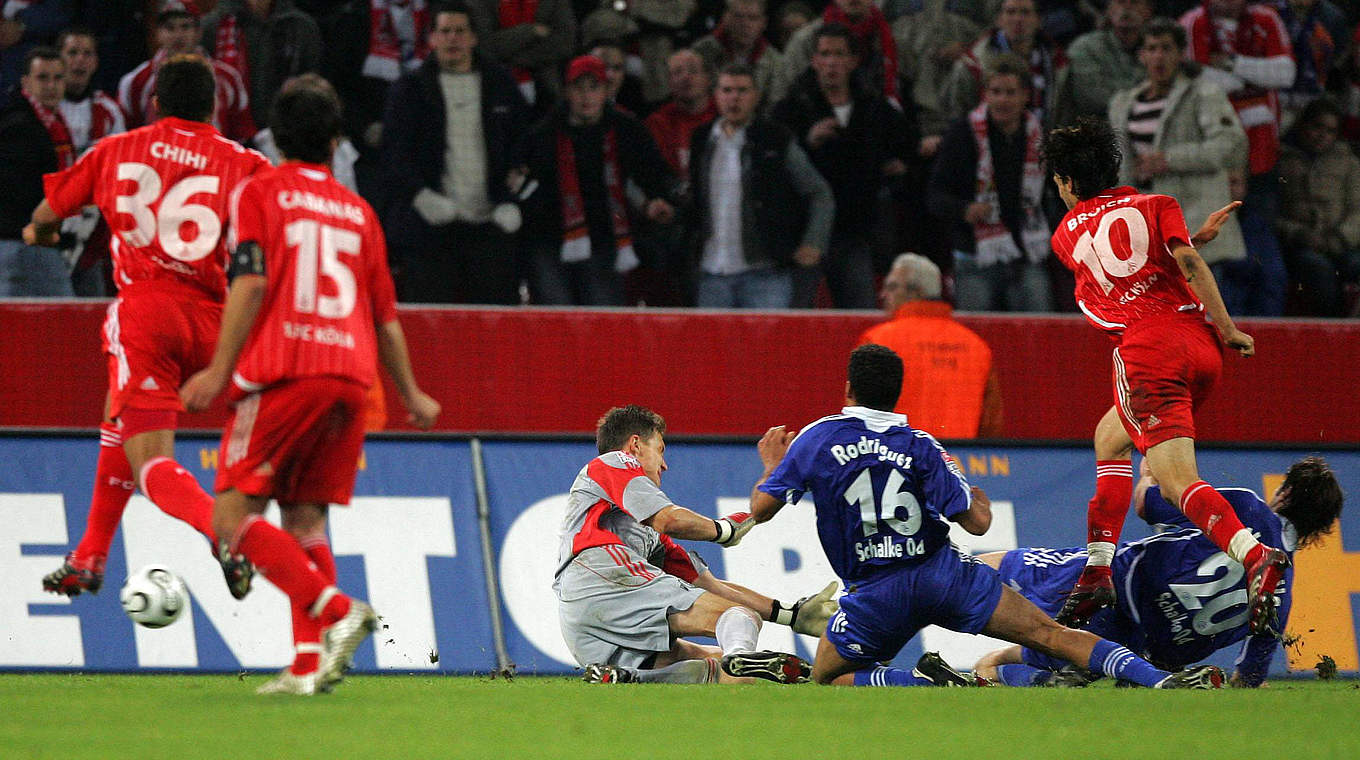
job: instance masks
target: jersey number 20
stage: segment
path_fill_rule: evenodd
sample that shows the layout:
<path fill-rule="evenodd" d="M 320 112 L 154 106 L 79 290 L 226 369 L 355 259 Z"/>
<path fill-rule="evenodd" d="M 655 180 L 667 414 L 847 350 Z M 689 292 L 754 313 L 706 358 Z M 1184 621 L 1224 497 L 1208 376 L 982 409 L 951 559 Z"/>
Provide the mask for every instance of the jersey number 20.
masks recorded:
<path fill-rule="evenodd" d="M 919 530 L 923 518 L 919 502 L 910 491 L 900 490 L 906 480 L 900 470 L 892 467 L 880 498 L 875 499 L 871 477 L 871 469 L 863 469 L 845 492 L 845 498 L 848 503 L 859 507 L 862 524 L 863 535 L 867 537 L 878 534 L 880 521 L 899 535 L 912 536 Z M 899 508 L 907 513 L 905 519 L 897 517 Z"/>

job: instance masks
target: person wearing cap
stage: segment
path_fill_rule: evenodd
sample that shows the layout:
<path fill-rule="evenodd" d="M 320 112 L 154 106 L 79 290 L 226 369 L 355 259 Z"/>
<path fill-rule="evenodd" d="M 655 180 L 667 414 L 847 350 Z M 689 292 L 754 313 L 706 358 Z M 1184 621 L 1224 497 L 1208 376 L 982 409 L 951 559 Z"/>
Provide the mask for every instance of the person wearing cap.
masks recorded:
<path fill-rule="evenodd" d="M 532 129 L 519 152 L 526 239 L 532 297 L 535 303 L 558 305 L 625 305 L 623 276 L 641 263 L 634 247 L 625 188 L 631 181 L 646 196 L 641 211 L 651 221 L 667 223 L 675 216 L 671 199 L 676 183 L 653 138 L 639 121 L 607 104 L 607 74 L 604 62 L 594 55 L 573 58 L 567 68 L 564 101 Z"/>

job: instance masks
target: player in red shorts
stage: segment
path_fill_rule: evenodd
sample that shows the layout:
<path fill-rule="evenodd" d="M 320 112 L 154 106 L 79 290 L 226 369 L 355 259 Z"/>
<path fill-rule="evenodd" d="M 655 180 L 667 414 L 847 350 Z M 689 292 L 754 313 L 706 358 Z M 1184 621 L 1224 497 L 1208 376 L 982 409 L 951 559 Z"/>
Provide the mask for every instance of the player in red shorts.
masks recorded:
<path fill-rule="evenodd" d="M 212 500 L 190 473 L 173 460 L 174 433 L 180 404 L 177 392 L 182 380 L 208 363 L 215 342 L 226 285 L 226 253 L 222 232 L 229 194 L 242 179 L 269 163 L 264 157 L 222 137 L 212 125 L 215 86 L 212 68 L 200 55 L 171 56 L 160 70 L 154 98 L 166 118 L 150 126 L 103 139 L 70 168 L 44 177 L 45 196 L 24 232 L 25 239 L 53 241 L 61 220 L 93 202 L 113 229 L 111 250 L 119 296 L 107 311 L 103 343 L 108 362 L 109 386 L 93 495 L 84 536 L 59 569 L 42 579 L 45 591 L 72 596 L 101 588 L 107 552 L 134 485 L 166 513 L 190 524 L 217 546 L 212 529 Z M 253 571 L 243 558 L 219 555 L 232 595 L 240 599 L 248 592 Z"/>
<path fill-rule="evenodd" d="M 1113 352 L 1114 407 L 1104 415 L 1096 430 L 1097 487 L 1088 509 L 1088 563 L 1057 619 L 1066 625 L 1080 625 L 1115 599 L 1110 566 L 1132 494 L 1131 449 L 1136 446 L 1162 486 L 1162 492 L 1223 551 L 1248 569 L 1249 625 L 1256 634 L 1269 629 L 1274 618 L 1274 591 L 1290 561 L 1286 553 L 1260 543 L 1243 525 L 1227 501 L 1199 476 L 1195 459 L 1193 410 L 1206 398 L 1220 374 L 1224 344 L 1246 357 L 1254 354 L 1254 340 L 1236 327 L 1225 307 L 1210 270 L 1194 248 L 1178 203 L 1169 196 L 1140 194 L 1132 187 L 1116 187 L 1122 154 L 1108 122 L 1082 118 L 1076 126 L 1052 130 L 1043 148 L 1050 170 L 1069 211 L 1052 236 L 1052 248 L 1060 260 L 1076 274 L 1076 302 L 1090 321 L 1118 343 Z"/>
<path fill-rule="evenodd" d="M 333 93 L 302 85 L 283 90 L 274 102 L 273 134 L 286 162 L 244 181 L 233 198 L 230 213 L 233 279 L 223 314 L 221 334 L 211 364 L 186 382 L 180 394 L 187 409 L 204 409 L 231 381 L 233 416 L 221 439 L 214 527 L 233 552 L 240 551 L 291 599 L 297 655 L 292 666 L 259 690 L 264 693 L 313 694 L 331 689 L 342 677 L 356 648 L 377 626 L 372 607 L 337 591 L 334 559 L 325 540 L 327 505 L 350 502 L 364 433 L 366 390 L 376 381 L 378 358 L 389 371 L 415 426 L 430 428 L 441 407 L 416 385 L 399 321 L 381 226 L 367 203 L 333 179 L 327 167 L 340 133 L 340 105 Z M 261 515 L 272 496 L 282 506 L 282 530 L 265 521 Z"/>

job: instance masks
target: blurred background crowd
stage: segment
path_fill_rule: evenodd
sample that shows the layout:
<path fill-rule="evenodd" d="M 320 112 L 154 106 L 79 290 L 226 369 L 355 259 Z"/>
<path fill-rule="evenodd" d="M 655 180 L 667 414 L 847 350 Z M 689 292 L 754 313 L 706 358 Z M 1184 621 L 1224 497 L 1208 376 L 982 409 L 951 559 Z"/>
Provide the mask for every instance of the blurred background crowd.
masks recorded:
<path fill-rule="evenodd" d="M 1202 251 L 1235 315 L 1355 317 L 1360 309 L 1360 3 L 1348 0 L 864 0 L 368 0 L 0 0 L 0 296 L 111 296 L 108 227 L 93 210 L 66 222 L 60 249 L 23 246 L 19 233 L 42 194 L 41 174 L 69 165 L 98 138 L 156 120 L 152 95 L 157 67 L 169 54 L 198 51 L 213 59 L 218 81 L 216 124 L 225 136 L 277 157 L 266 124 L 274 95 L 300 78 L 329 81 L 345 104 L 346 134 L 333 159 L 334 175 L 369 200 L 382 218 L 400 298 L 405 302 L 741 308 L 870 308 L 892 297 L 891 265 L 901 251 L 915 251 L 945 273 L 938 298 L 970 311 L 1072 311 L 1071 280 L 1049 251 L 1048 236 L 1065 210 L 1045 175 L 1038 149 L 1043 131 L 1083 116 L 1108 117 L 1122 137 L 1124 183 L 1179 199 L 1191 230 L 1230 199 L 1244 201 L 1234 220 Z"/>

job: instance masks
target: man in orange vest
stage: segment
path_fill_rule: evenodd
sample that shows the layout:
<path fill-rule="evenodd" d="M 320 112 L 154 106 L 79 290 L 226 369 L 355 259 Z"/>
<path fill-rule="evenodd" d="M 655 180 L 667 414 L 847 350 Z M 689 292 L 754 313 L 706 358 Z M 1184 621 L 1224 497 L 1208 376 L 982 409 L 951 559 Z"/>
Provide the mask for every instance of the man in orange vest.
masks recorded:
<path fill-rule="evenodd" d="M 865 331 L 859 344 L 876 343 L 890 347 L 903 358 L 905 367 L 902 391 L 894 411 L 906 415 L 911 426 L 943 439 L 956 439 L 1000 436 L 1002 431 L 1002 400 L 989 346 L 977 334 L 952 318 L 952 307 L 941 299 L 941 276 L 939 268 L 927 258 L 913 253 L 899 254 L 884 282 L 880 297 L 890 320 Z"/>

